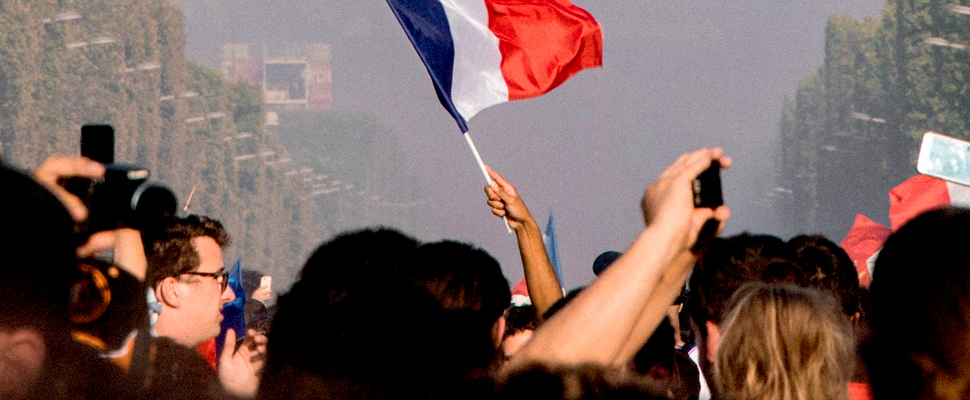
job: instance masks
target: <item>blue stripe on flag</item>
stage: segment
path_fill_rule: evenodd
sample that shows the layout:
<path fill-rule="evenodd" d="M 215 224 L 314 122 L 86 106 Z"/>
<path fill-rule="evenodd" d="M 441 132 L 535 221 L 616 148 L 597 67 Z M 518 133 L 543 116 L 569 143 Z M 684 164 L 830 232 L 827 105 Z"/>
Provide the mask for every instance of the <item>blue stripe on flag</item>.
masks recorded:
<path fill-rule="evenodd" d="M 462 132 L 468 132 L 467 121 L 460 115 L 451 98 L 452 76 L 454 57 L 454 46 L 447 17 L 444 8 L 440 2 L 435 0 L 386 0 L 426 67 L 432 79 L 440 102 L 456 120 Z"/>

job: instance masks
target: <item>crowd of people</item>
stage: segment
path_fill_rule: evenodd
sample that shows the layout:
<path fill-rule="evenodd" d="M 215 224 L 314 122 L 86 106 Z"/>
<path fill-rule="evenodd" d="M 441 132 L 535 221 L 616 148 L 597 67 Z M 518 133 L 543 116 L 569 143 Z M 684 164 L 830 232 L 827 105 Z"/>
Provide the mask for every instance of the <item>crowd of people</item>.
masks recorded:
<path fill-rule="evenodd" d="M 963 232 L 970 223 L 970 210 L 946 208 L 923 213 L 892 234 L 879 255 L 870 288 L 861 287 L 855 267 L 844 250 L 824 236 L 799 236 L 786 241 L 774 236 L 745 233 L 728 237 L 707 237 L 705 226 L 721 229 L 731 216 L 727 206 L 695 207 L 693 181 L 714 163 L 728 169 L 733 161 L 719 149 L 703 149 L 682 155 L 645 188 L 641 203 L 645 227 L 624 252 L 608 252 L 595 263 L 596 281 L 565 294 L 546 253 L 540 230 L 515 187 L 490 169 L 494 183 L 485 188 L 486 202 L 496 216 L 506 218 L 518 241 L 530 304 L 511 304 L 511 289 L 497 261 L 482 248 L 454 241 L 422 242 L 396 230 L 377 228 L 344 233 L 320 245 L 306 261 L 291 288 L 279 297 L 270 322 L 253 323 L 245 332 L 226 329 L 224 344 L 208 356 L 203 346 L 222 332 L 222 306 L 236 299 L 221 252 L 233 242 L 218 219 L 194 215 L 169 219 L 151 226 L 80 234 L 76 226 L 87 218 L 87 207 L 59 184 L 65 177 L 99 178 L 105 167 L 81 157 L 52 157 L 30 175 L 0 163 L 5 257 L 0 264 L 0 399 L 598 399 L 603 398 L 756 400 L 967 399 L 970 389 L 970 254 L 962 250 Z M 264 316 L 268 307 L 245 308 Z"/>

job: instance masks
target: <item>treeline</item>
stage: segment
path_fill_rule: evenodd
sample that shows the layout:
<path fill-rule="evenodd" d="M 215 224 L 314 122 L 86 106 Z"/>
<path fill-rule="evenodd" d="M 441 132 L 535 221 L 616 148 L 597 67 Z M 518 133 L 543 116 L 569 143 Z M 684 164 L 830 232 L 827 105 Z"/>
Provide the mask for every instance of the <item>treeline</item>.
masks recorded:
<path fill-rule="evenodd" d="M 150 167 L 154 176 L 172 188 L 183 204 L 195 188 L 189 212 L 209 215 L 224 221 L 235 239 L 226 254 L 227 262 L 242 258 L 243 266 L 276 276 L 279 288 L 289 284 L 297 267 L 322 237 L 322 230 L 314 224 L 318 207 L 310 186 L 304 182 L 306 173 L 290 174 L 299 169 L 299 160 L 291 161 L 277 137 L 263 129 L 265 113 L 260 90 L 252 85 L 227 83 L 219 73 L 185 58 L 184 16 L 178 6 L 166 0 L 5 0 L 0 3 L 0 149 L 4 160 L 24 168 L 34 168 L 50 154 L 77 154 L 81 124 L 94 122 L 113 124 L 116 134 L 116 161 Z"/>
<path fill-rule="evenodd" d="M 922 134 L 929 130 L 970 140 L 970 55 L 970 39 L 970 15 L 963 14 L 959 2 L 935 0 L 889 0 L 880 18 L 856 20 L 848 16 L 831 16 L 826 28 L 825 59 L 819 70 L 800 82 L 795 98 L 784 101 L 776 160 L 779 185 L 772 190 L 776 212 L 790 232 L 821 232 L 836 238 L 844 236 L 858 212 L 884 221 L 888 208 L 887 190 L 915 174 L 915 157 Z"/>

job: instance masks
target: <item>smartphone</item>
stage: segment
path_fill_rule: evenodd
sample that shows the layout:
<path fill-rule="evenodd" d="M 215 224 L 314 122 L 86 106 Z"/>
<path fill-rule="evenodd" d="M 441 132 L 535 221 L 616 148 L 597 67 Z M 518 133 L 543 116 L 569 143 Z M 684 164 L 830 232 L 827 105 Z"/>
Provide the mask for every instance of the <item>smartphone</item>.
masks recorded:
<path fill-rule="evenodd" d="M 114 162 L 114 130 L 111 125 L 103 124 L 87 124 L 82 126 L 81 132 L 80 155 L 104 164 L 110 164 Z"/>
<path fill-rule="evenodd" d="M 267 290 L 271 291 L 272 280 L 272 276 L 266 275 L 265 275 L 261 277 L 260 284 L 260 288 L 267 288 Z"/>
<path fill-rule="evenodd" d="M 721 186 L 720 171 L 722 165 L 716 160 L 711 163 L 708 169 L 699 174 L 692 184 L 694 204 L 695 208 L 716 208 L 723 205 L 722 184 Z M 716 236 L 719 221 L 711 219 L 704 224 L 692 249 L 695 254 L 700 254 L 706 248 L 708 243 Z"/>
<path fill-rule="evenodd" d="M 710 167 L 699 175 L 693 182 L 694 204 L 695 208 L 715 208 L 723 204 L 723 200 L 720 173 L 720 163 L 716 160 L 711 163 Z"/>
<path fill-rule="evenodd" d="M 970 142 L 943 135 L 931 131 L 924 134 L 921 145 L 917 162 L 917 171 L 922 174 L 964 185 L 970 186 Z"/>

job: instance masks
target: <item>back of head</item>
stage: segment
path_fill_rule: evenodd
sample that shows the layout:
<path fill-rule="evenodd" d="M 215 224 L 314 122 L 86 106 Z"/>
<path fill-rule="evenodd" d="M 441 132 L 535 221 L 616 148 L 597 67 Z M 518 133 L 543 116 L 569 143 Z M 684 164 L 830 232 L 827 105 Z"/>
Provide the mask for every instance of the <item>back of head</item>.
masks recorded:
<path fill-rule="evenodd" d="M 725 399 L 746 400 L 822 399 L 826 400 L 847 399 L 848 384 L 853 368 L 854 345 L 849 323 L 832 297 L 815 290 L 786 285 L 770 285 L 752 282 L 738 290 L 733 298 L 729 311 L 722 319 L 720 344 L 714 362 L 714 379 L 718 394 Z"/>
<path fill-rule="evenodd" d="M 555 302 L 542 316 L 542 321 L 546 321 L 561 310 L 568 304 L 573 300 L 584 290 L 585 290 L 586 286 L 581 286 L 572 289 L 562 298 Z"/>
<path fill-rule="evenodd" d="M 12 337 L 22 345 L 15 345 L 17 350 L 8 353 L 0 350 L 0 398 L 26 396 L 39 399 L 63 398 L 80 399 L 107 398 L 126 398 L 126 388 L 117 368 L 97 356 L 92 349 L 71 340 L 70 328 L 71 287 L 81 276 L 76 265 L 75 252 L 79 237 L 75 233 L 73 220 L 57 198 L 28 176 L 8 168 L 0 161 L 0 209 L 5 211 L 0 223 L 5 232 L 0 237 L 0 250 L 4 254 L 0 266 L 0 334 L 13 332 Z M 43 341 L 42 345 L 36 347 L 29 337 Z"/>
<path fill-rule="evenodd" d="M 672 366 L 675 351 L 674 334 L 673 328 L 667 318 L 663 319 L 650 337 L 640 350 L 635 355 L 633 361 L 633 368 L 635 372 L 641 375 L 646 375 L 650 369 L 659 364 L 664 364 L 663 367 L 669 370 Z"/>
<path fill-rule="evenodd" d="M 418 242 L 393 230 L 367 230 L 344 234 L 322 245 L 308 260 L 299 279 L 288 292 L 280 297 L 269 335 L 268 356 L 261 384 L 261 397 L 266 399 L 287 398 L 428 398 L 457 391 L 468 376 L 483 373 L 478 368 L 491 362 L 494 350 L 487 331 L 474 338 L 465 314 L 445 311 L 434 297 L 394 273 L 395 267 L 407 259 Z"/>
<path fill-rule="evenodd" d="M 535 307 L 531 305 L 527 305 L 508 308 L 505 312 L 505 320 L 506 318 L 505 330 L 503 338 L 525 330 L 535 330 L 538 325 L 538 318 Z"/>
<path fill-rule="evenodd" d="M 328 395 L 340 398 L 347 390 L 362 391 L 354 397 L 373 398 L 428 398 L 435 393 L 444 393 L 456 390 L 472 367 L 464 363 L 462 358 L 475 351 L 458 345 L 463 332 L 456 327 L 461 326 L 427 294 L 409 285 L 396 285 L 386 281 L 375 281 L 373 285 L 349 292 L 338 302 L 327 305 L 320 301 L 320 291 L 299 281 L 278 302 L 278 310 L 269 333 L 268 358 L 261 385 L 263 398 L 292 398 L 301 384 L 318 382 Z M 489 361 L 492 356 L 489 337 L 480 339 Z"/>
<path fill-rule="evenodd" d="M 148 261 L 148 269 L 146 279 L 146 286 L 153 288 L 161 281 L 167 277 L 174 276 L 196 269 L 200 263 L 200 258 L 191 240 L 198 237 L 211 237 L 222 249 L 230 244 L 231 239 L 228 233 L 220 221 L 203 216 L 191 215 L 184 218 L 174 218 L 150 231 L 142 233 Z"/>
<path fill-rule="evenodd" d="M 617 369 L 599 365 L 568 365 L 552 366 L 537 364 L 512 371 L 498 382 L 496 392 L 492 398 L 498 400 L 565 399 L 563 400 L 628 399 L 633 400 L 668 399 L 665 393 L 651 382 L 641 377 L 624 373 Z"/>
<path fill-rule="evenodd" d="M 272 324 L 266 373 L 271 378 L 287 365 L 319 374 L 332 367 L 327 352 L 340 351 L 327 338 L 351 335 L 350 340 L 360 340 L 351 333 L 359 329 L 362 334 L 372 335 L 366 328 L 385 321 L 392 325 L 401 313 L 397 308 L 380 309 L 392 298 L 416 308 L 410 301 L 423 301 L 420 297 L 415 299 L 410 292 L 398 293 L 403 285 L 395 283 L 392 272 L 394 263 L 402 261 L 417 245 L 417 241 L 396 231 L 380 229 L 355 231 L 342 234 L 318 247 L 305 264 L 296 283 L 278 301 L 278 309 Z M 322 346 L 307 347 L 306 344 L 322 341 Z M 400 303 L 391 303 L 387 306 L 395 306 Z M 383 289 L 392 289 L 389 293 Z"/>
<path fill-rule="evenodd" d="M 863 355 L 870 373 L 874 397 L 878 399 L 905 398 L 964 399 L 970 394 L 970 312 L 970 254 L 967 250 L 967 230 L 970 225 L 970 210 L 950 208 L 924 213 L 902 227 L 888 239 L 877 260 L 870 292 L 871 310 L 870 326 L 872 335 L 863 348 Z"/>
<path fill-rule="evenodd" d="M 353 286 L 353 280 L 359 277 L 366 277 L 371 279 L 384 278 L 392 275 L 395 266 L 404 262 L 412 251 L 420 244 L 417 240 L 393 229 L 379 228 L 345 232 L 320 245 L 308 259 L 300 273 L 299 279 L 313 283 L 323 288 L 339 289 Z"/>
<path fill-rule="evenodd" d="M 735 291 L 748 282 L 802 283 L 801 270 L 794 262 L 792 252 L 780 238 L 768 235 L 754 235 L 743 233 L 726 239 L 716 238 L 708 244 L 690 278 L 689 285 L 688 311 L 701 330 L 701 334 L 706 334 L 704 322 L 719 323 L 730 297 Z"/>
<path fill-rule="evenodd" d="M 788 244 L 792 249 L 797 261 L 805 270 L 808 285 L 833 294 L 839 302 L 845 314 L 852 317 L 858 310 L 859 280 L 854 264 L 848 254 L 836 244 L 823 236 L 817 235 L 802 235 L 791 239 Z"/>
<path fill-rule="evenodd" d="M 665 317 L 649 339 L 633 358 L 633 372 L 651 382 L 657 387 L 671 394 L 673 399 L 697 399 L 700 391 L 698 368 L 685 352 L 676 349 L 674 342 L 674 328 Z"/>
<path fill-rule="evenodd" d="M 49 192 L 26 175 L 8 168 L 0 162 L 0 184 L 3 193 L 0 197 L 0 209 L 5 210 L 0 226 L 6 231 L 0 243 L 4 255 L 0 265 L 0 311 L 0 328 L 35 328 L 44 334 L 48 341 L 66 339 L 68 316 L 69 288 L 77 274 L 74 264 L 74 250 L 77 243 L 73 221 L 59 201 Z"/>
<path fill-rule="evenodd" d="M 400 274 L 431 293 L 446 310 L 465 310 L 474 312 L 479 314 L 490 323 L 501 317 L 511 301 L 511 294 L 508 282 L 505 278 L 497 261 L 485 251 L 467 244 L 447 240 L 420 246 L 414 253 L 408 264 L 400 270 Z"/>

